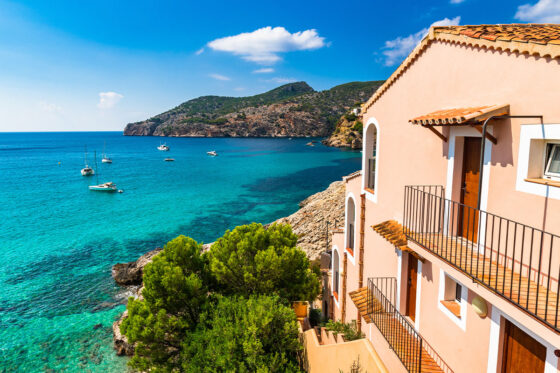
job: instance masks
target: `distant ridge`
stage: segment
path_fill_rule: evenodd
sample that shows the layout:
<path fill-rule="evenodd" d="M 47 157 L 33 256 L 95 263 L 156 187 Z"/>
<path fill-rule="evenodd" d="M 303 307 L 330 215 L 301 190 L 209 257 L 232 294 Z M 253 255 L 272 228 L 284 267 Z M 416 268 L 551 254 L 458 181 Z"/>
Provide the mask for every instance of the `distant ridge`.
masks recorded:
<path fill-rule="evenodd" d="M 205 96 L 187 101 L 170 110 L 141 122 L 128 123 L 124 131 L 124 135 L 151 136 L 203 137 L 283 137 L 328 136 L 334 130 L 336 122 L 343 113 L 358 102 L 366 101 L 384 81 L 372 81 L 370 82 L 352 82 L 336 86 L 328 90 L 317 92 L 305 82 L 298 82 L 286 84 L 264 93 L 246 97 Z"/>

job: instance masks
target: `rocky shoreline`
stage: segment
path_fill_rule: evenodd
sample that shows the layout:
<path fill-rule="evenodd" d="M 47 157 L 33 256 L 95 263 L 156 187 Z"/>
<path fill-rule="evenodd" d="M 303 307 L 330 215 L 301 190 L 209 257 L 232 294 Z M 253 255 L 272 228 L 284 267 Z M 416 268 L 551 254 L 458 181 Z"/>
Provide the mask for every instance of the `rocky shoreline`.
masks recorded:
<path fill-rule="evenodd" d="M 267 226 L 276 223 L 289 223 L 298 237 L 297 245 L 305 251 L 311 260 L 319 258 L 321 252 L 325 250 L 327 231 L 326 233 L 327 221 L 332 225 L 335 221 L 342 222 L 344 218 L 344 198 L 345 192 L 344 181 L 337 181 L 330 184 L 328 188 L 311 196 L 300 202 L 298 211 L 288 216 L 267 224 Z M 126 287 L 133 297 L 142 299 L 142 276 L 145 265 L 151 262 L 156 255 L 163 249 L 157 248 L 143 255 L 134 261 L 126 263 L 117 263 L 112 268 L 112 277 L 118 285 Z M 122 335 L 120 331 L 120 325 L 127 315 L 126 310 L 118 320 L 113 323 L 113 342 L 117 355 L 123 355 L 132 356 L 134 352 L 134 346 L 128 343 L 126 336 Z M 203 251 L 209 250 L 212 243 L 203 245 Z"/>

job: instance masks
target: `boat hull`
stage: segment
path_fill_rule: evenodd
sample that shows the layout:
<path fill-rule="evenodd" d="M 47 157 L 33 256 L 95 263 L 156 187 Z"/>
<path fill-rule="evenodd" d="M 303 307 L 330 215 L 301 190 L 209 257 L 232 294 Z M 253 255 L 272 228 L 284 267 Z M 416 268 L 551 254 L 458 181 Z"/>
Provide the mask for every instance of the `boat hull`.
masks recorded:
<path fill-rule="evenodd" d="M 117 190 L 116 186 L 115 188 L 102 187 L 96 186 L 89 186 L 89 190 L 95 191 L 108 192 L 116 192 Z"/>

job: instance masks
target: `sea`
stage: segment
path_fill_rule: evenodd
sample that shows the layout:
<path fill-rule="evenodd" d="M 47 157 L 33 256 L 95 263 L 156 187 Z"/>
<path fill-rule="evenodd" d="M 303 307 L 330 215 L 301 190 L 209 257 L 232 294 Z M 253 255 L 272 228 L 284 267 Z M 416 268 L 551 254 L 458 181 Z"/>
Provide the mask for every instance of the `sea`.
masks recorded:
<path fill-rule="evenodd" d="M 360 152 L 325 147 L 318 142 L 311 146 L 305 146 L 312 138 L 276 139 L 254 138 L 171 138 L 123 136 L 121 132 L 69 132 L 63 133 L 0 133 L 0 368 L 0 372 L 126 372 L 127 357 L 116 357 L 112 344 L 112 324 L 125 309 L 127 292 L 112 281 L 111 266 L 118 262 L 128 262 L 182 234 L 204 243 L 212 242 L 227 230 L 239 225 L 254 222 L 267 223 L 297 211 L 299 202 L 308 196 L 324 189 L 332 182 L 360 168 Z M 123 193 L 91 192 L 87 186 L 108 181 L 114 182 Z M 85 163 L 86 147 L 88 164 L 97 171 L 95 176 L 85 177 L 79 174 Z M 113 160 L 112 164 L 100 163 L 103 151 Z M 158 151 L 157 147 L 164 141 L 170 148 L 169 152 Z M 214 149 L 219 155 L 213 158 L 205 153 Z M 167 157 L 174 158 L 172 162 L 163 161 Z"/>

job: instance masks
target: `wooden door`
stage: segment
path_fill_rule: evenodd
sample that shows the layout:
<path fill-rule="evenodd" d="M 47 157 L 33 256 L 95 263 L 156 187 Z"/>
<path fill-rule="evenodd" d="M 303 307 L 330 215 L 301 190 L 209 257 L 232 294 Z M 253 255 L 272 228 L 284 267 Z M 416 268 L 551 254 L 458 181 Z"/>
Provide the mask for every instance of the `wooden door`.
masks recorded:
<path fill-rule="evenodd" d="M 417 279 L 417 272 L 418 260 L 409 254 L 408 258 L 407 281 L 407 290 L 406 315 L 410 317 L 415 322 L 416 301 Z"/>
<path fill-rule="evenodd" d="M 504 348 L 502 362 L 502 373 L 543 373 L 545 369 L 546 351 L 545 347 L 513 324 L 506 320 L 505 324 L 504 339 Z"/>
<path fill-rule="evenodd" d="M 478 189 L 480 177 L 480 165 L 481 143 L 481 138 L 469 137 L 465 138 L 464 146 L 461 188 L 461 203 L 469 207 L 462 207 L 460 213 L 461 222 L 460 227 L 460 235 L 473 242 L 477 242 L 478 224 L 478 214 L 475 210 L 478 202 Z"/>

